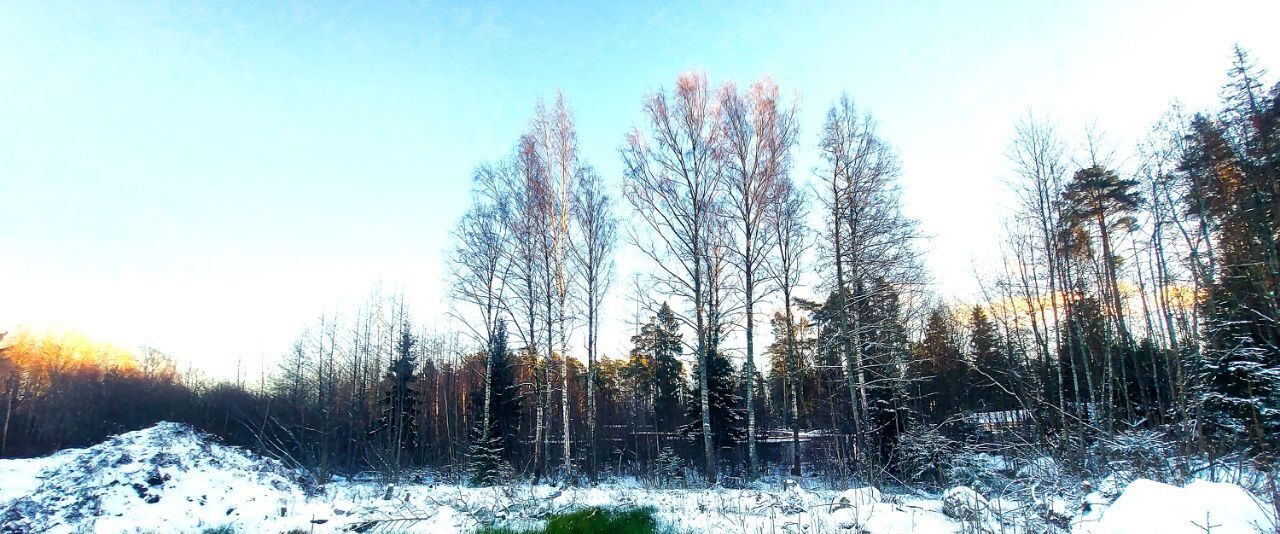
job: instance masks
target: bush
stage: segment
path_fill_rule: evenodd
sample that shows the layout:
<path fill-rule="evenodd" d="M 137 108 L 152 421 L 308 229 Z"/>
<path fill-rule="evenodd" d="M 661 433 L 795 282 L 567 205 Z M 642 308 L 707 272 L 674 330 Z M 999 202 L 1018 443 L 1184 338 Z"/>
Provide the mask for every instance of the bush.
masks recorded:
<path fill-rule="evenodd" d="M 918 482 L 936 485 L 941 484 L 948 461 L 955 453 L 958 445 L 935 428 L 924 426 L 904 432 L 899 439 L 897 470 L 906 482 Z"/>
<path fill-rule="evenodd" d="M 654 461 L 655 465 L 654 471 L 656 484 L 660 487 L 671 487 L 677 485 L 685 486 L 688 482 L 685 476 L 685 462 L 669 447 L 663 447 L 658 456 Z"/>
<path fill-rule="evenodd" d="M 946 480 L 948 485 L 968 485 L 981 492 L 994 493 L 1004 489 L 1009 484 L 1007 464 L 1003 458 L 984 453 L 976 453 L 964 452 L 956 454 L 949 459 L 946 471 Z"/>
<path fill-rule="evenodd" d="M 1146 478 L 1162 482 L 1173 482 L 1170 459 L 1175 457 L 1176 447 L 1159 432 L 1150 430 L 1128 430 L 1119 433 L 1101 444 L 1111 470 L 1118 475 L 1127 480 Z"/>
<path fill-rule="evenodd" d="M 649 507 L 626 509 L 612 509 L 596 507 L 591 507 L 551 517 L 542 529 L 521 530 L 503 527 L 482 529 L 477 532 L 484 534 L 583 534 L 603 532 L 622 534 L 643 534 L 672 532 L 670 528 L 660 527 L 654 515 L 654 509 Z"/>

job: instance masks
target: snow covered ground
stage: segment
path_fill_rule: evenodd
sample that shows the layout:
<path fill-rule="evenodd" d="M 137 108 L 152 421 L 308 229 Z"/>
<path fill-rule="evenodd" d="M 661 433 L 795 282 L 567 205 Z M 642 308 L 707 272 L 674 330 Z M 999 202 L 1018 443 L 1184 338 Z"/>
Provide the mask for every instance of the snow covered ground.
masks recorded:
<path fill-rule="evenodd" d="M 1017 532 L 1030 526 L 1041 531 L 1056 517 L 1060 526 L 1082 534 L 1122 532 L 1203 533 L 1206 520 L 1214 533 L 1273 532 L 1274 524 L 1263 505 L 1239 486 L 1202 482 L 1180 488 L 1146 480 L 1135 480 L 1114 502 L 1097 491 L 1078 503 L 1050 499 L 1028 505 L 1005 499 L 987 497 L 970 488 L 956 487 L 935 498 L 886 494 L 869 487 L 841 491 L 788 489 L 652 489 L 630 480 L 589 488 L 563 488 L 525 485 L 491 488 L 469 488 L 450 485 L 414 484 L 390 489 L 375 482 L 336 481 L 320 495 L 308 496 L 282 465 L 236 448 L 224 446 L 184 425 L 163 423 L 152 428 L 120 435 L 94 447 L 62 451 L 44 458 L 0 461 L 0 532 L 196 532 L 228 526 L 238 532 L 322 532 L 351 531 L 466 532 L 483 525 L 536 526 L 549 515 L 586 506 L 652 506 L 660 520 L 679 531 L 888 533 Z"/>

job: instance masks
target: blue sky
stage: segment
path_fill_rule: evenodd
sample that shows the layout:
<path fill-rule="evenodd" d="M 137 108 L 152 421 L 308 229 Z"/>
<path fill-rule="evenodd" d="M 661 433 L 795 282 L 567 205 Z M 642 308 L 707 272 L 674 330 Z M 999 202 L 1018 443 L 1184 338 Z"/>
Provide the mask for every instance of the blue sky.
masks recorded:
<path fill-rule="evenodd" d="M 40 2 L 0 2 L 0 330 L 17 323 L 75 328 L 128 345 L 150 343 L 222 375 L 236 359 L 280 354 L 301 328 L 320 314 L 349 308 L 378 285 L 404 289 L 419 320 L 446 328 L 442 257 L 451 227 L 466 206 L 472 168 L 506 153 L 530 116 L 534 102 L 561 87 L 577 115 L 584 156 L 616 184 L 621 167 L 617 151 L 628 128 L 640 120 L 641 98 L 688 68 L 703 68 L 713 81 L 748 83 L 764 73 L 801 99 L 801 131 L 797 175 L 809 178 L 821 115 L 843 90 L 877 116 L 884 135 L 902 152 L 905 209 L 921 220 L 937 291 L 946 297 L 971 298 L 974 271 L 989 262 L 1006 209 L 999 185 L 1009 172 L 1003 153 L 1015 119 L 1032 111 L 1056 120 L 1075 143 L 1081 126 L 1095 120 L 1124 153 L 1177 97 L 1194 109 L 1211 106 L 1224 79 L 1231 43 L 1243 43 L 1262 65 L 1280 69 L 1280 2 L 1030 2 L 754 3 L 748 2 L 575 4 L 567 2 L 464 3 Z M 626 334 L 605 334 L 604 347 L 613 354 L 622 349 Z"/>

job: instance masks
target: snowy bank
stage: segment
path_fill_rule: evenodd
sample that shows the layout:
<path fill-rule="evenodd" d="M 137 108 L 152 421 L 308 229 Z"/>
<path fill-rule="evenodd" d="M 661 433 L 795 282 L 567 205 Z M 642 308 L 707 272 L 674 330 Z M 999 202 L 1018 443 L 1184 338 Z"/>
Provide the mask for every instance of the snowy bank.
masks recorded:
<path fill-rule="evenodd" d="M 1101 513 L 1096 522 L 1084 517 L 1077 525 L 1077 532 L 1092 534 L 1152 533 L 1173 534 L 1203 534 L 1208 531 L 1217 534 L 1252 534 L 1275 531 L 1276 523 L 1268 511 L 1268 506 L 1244 489 L 1234 484 L 1196 481 L 1182 488 L 1140 478 L 1129 484 L 1119 498 Z"/>
<path fill-rule="evenodd" d="M 258 526 L 271 524 L 305 499 L 299 487 L 287 478 L 285 470 L 276 463 L 236 448 L 219 445 L 186 425 L 163 423 L 144 430 L 122 434 L 90 448 L 65 450 L 45 458 L 0 461 L 0 528 L 0 532 L 77 532 L 86 527 L 99 532 L 147 530 L 188 532 L 214 526 Z"/>
<path fill-rule="evenodd" d="M 588 507 L 652 507 L 658 520 L 678 532 L 855 532 L 861 534 L 983 532 L 1053 531 L 1041 521 L 1032 521 L 1039 509 L 960 485 L 936 497 L 889 494 L 868 486 L 839 490 L 808 489 L 788 480 L 781 489 L 761 484 L 749 489 L 656 489 L 628 479 L 591 487 L 559 487 L 523 484 L 486 488 L 427 483 L 390 487 L 371 481 L 335 480 L 318 495 L 307 495 L 279 463 L 233 447 L 227 447 L 185 425 L 163 423 L 151 428 L 118 436 L 91 448 L 66 450 L 40 459 L 0 460 L 0 532 L 194 532 L 227 527 L 237 532 L 339 532 L 357 530 L 442 533 L 469 532 L 483 526 L 538 527 L 550 517 Z M 1234 485 L 1199 482 L 1180 488 L 1139 479 L 1112 504 L 1097 494 L 1088 513 L 1078 514 L 1080 504 L 1054 501 L 1053 509 L 1080 534 L 1123 532 L 1205 532 L 1194 525 L 1209 520 L 1213 533 L 1257 532 L 1256 526 L 1272 525 L 1266 512 L 1248 492 Z"/>

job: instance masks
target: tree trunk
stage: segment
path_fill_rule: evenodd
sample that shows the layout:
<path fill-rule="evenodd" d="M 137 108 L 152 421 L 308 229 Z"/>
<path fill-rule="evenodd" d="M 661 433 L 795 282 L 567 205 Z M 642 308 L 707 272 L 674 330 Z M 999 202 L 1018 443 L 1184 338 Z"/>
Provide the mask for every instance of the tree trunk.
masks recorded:
<path fill-rule="evenodd" d="M 754 480 L 758 471 L 758 460 L 756 442 L 756 417 L 754 405 L 754 377 L 755 371 L 753 353 L 753 327 L 754 323 L 753 306 L 753 275 L 751 263 L 751 246 L 749 241 L 746 245 L 745 286 L 745 297 L 746 373 L 746 405 L 748 420 L 748 465 L 747 480 Z"/>
<path fill-rule="evenodd" d="M 840 230 L 842 226 L 840 204 L 841 200 L 837 178 L 833 176 L 832 181 L 833 198 L 832 203 L 834 257 L 836 269 L 836 284 L 839 301 L 838 326 L 840 334 L 844 347 L 844 358 L 846 370 L 846 381 L 849 391 L 851 406 L 851 422 L 853 423 L 855 436 L 860 434 L 860 420 L 858 406 L 858 390 L 856 382 L 856 371 L 853 356 L 854 349 L 849 329 L 848 294 L 844 269 L 844 262 L 843 243 Z M 861 452 L 855 450 L 855 455 Z"/>
<path fill-rule="evenodd" d="M 798 414 L 799 410 L 797 373 L 798 363 L 795 351 L 794 325 L 789 285 L 784 284 L 783 290 L 786 337 L 788 377 L 790 384 L 790 396 L 792 416 L 792 436 L 793 448 L 791 474 L 796 477 L 801 476 L 799 430 L 800 426 Z"/>
<path fill-rule="evenodd" d="M 699 364 L 699 376 L 701 416 L 701 422 L 703 437 L 704 461 L 704 475 L 709 485 L 716 485 L 715 454 L 710 417 L 708 368 L 707 370 L 706 322 L 703 295 L 702 262 L 701 257 L 695 257 L 694 280 L 694 299 L 697 335 L 697 356 Z M 693 250 L 698 251 L 701 243 L 695 240 Z"/>
<path fill-rule="evenodd" d="M 562 392 L 561 401 L 563 428 L 563 457 L 564 475 L 566 479 L 571 479 L 573 471 L 571 449 L 570 392 L 569 365 L 568 361 L 564 314 L 565 303 L 563 296 L 560 301 L 560 331 L 562 351 Z"/>
<path fill-rule="evenodd" d="M 592 483 L 597 482 L 598 473 L 597 458 L 597 428 L 596 375 L 597 371 L 595 362 L 596 356 L 597 315 L 596 282 L 593 276 L 588 282 L 588 311 L 587 318 L 588 322 L 587 343 L 588 356 L 587 367 L 588 374 L 587 381 L 587 412 L 588 434 L 588 456 L 589 476 Z"/>

